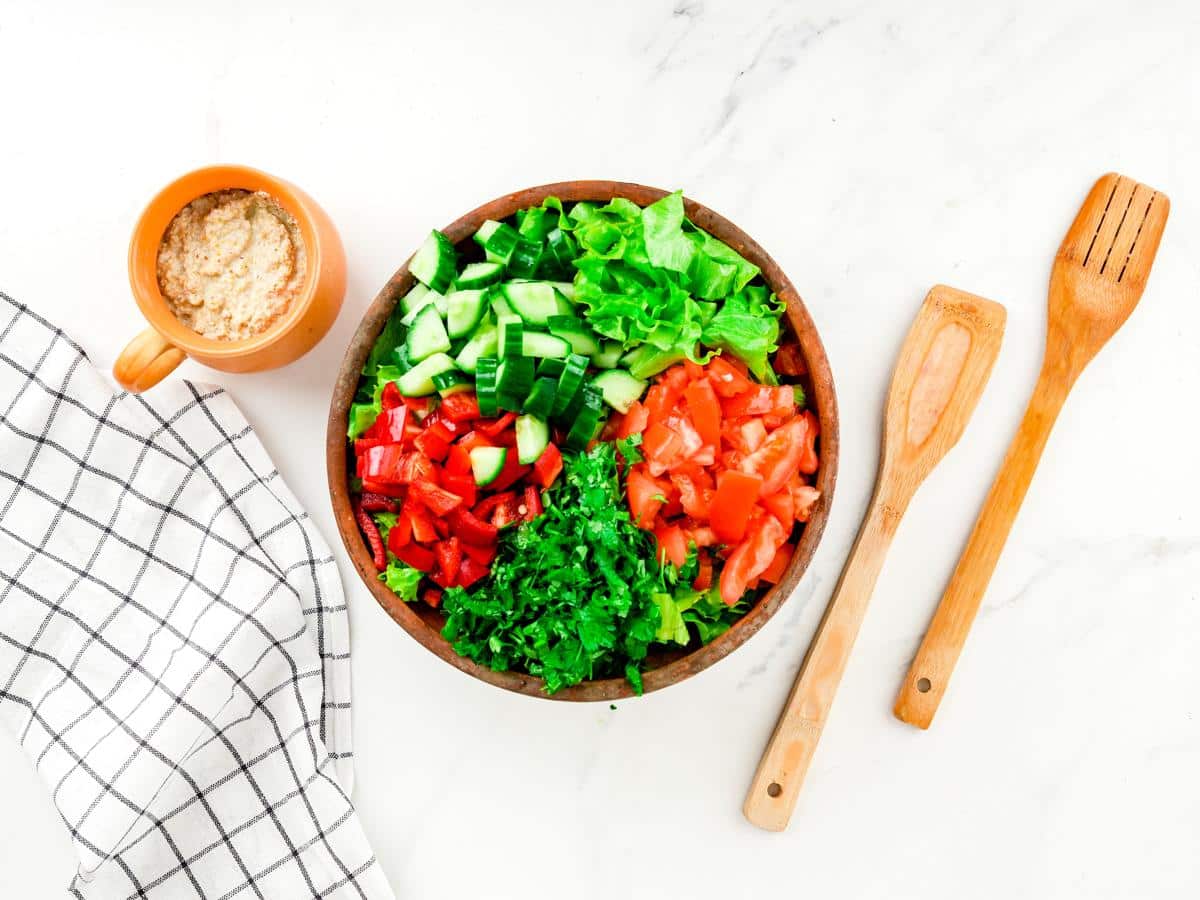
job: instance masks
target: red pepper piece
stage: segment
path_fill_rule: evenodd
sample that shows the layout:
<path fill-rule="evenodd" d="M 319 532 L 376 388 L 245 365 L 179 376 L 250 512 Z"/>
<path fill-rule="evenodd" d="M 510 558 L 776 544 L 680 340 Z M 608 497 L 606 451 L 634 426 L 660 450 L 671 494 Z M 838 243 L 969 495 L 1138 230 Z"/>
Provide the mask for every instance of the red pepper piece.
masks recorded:
<path fill-rule="evenodd" d="M 490 438 L 476 429 L 467 433 L 457 441 L 456 446 L 460 447 L 467 452 L 477 447 L 491 447 L 496 445 Z"/>
<path fill-rule="evenodd" d="M 482 499 L 473 507 L 472 512 L 475 516 L 483 520 L 490 520 L 491 515 L 498 506 L 506 502 L 514 496 L 512 492 L 504 492 L 490 495 Z"/>
<path fill-rule="evenodd" d="M 389 531 L 387 540 L 388 548 L 393 554 L 397 553 L 398 549 L 410 543 L 413 535 L 413 523 L 410 513 L 406 510 L 402 510 L 397 517 L 396 523 Z"/>
<path fill-rule="evenodd" d="M 507 412 L 498 418 L 494 419 L 482 419 L 475 423 L 475 430 L 489 437 L 494 437 L 515 424 L 516 414 L 512 412 Z"/>
<path fill-rule="evenodd" d="M 557 447 L 551 443 L 545 449 L 533 465 L 532 474 L 532 480 L 543 488 L 549 488 L 557 478 L 563 469 L 563 462 L 561 453 Z"/>
<path fill-rule="evenodd" d="M 372 517 L 357 502 L 354 507 L 354 512 L 357 523 L 365 538 L 371 551 L 373 563 L 378 571 L 383 571 L 387 565 L 386 552 L 382 538 L 378 528 Z"/>
<path fill-rule="evenodd" d="M 451 513 L 449 520 L 454 533 L 464 544 L 480 547 L 491 547 L 495 545 L 498 537 L 498 529 L 490 523 L 480 518 L 470 511 L 460 508 Z"/>
<path fill-rule="evenodd" d="M 490 574 L 490 566 L 479 562 L 469 555 L 464 555 L 456 582 L 457 585 L 466 588 L 471 586 L 483 578 Z"/>
<path fill-rule="evenodd" d="M 420 478 L 411 483 L 408 495 L 420 502 L 436 517 L 443 517 L 463 503 L 461 497 L 429 481 Z"/>
<path fill-rule="evenodd" d="M 470 458 L 468 449 L 456 443 L 450 449 L 444 463 L 444 472 L 450 475 L 470 474 L 472 470 Z"/>
<path fill-rule="evenodd" d="M 451 395 L 443 398 L 439 407 L 440 413 L 455 422 L 464 422 L 480 418 L 480 412 L 475 393 L 464 392 Z"/>
<path fill-rule="evenodd" d="M 488 485 L 489 489 L 495 491 L 504 491 L 525 476 L 531 469 L 531 465 L 521 465 L 518 461 L 518 453 L 510 451 L 506 455 L 504 465 L 500 473 L 494 481 Z M 512 434 L 511 431 L 505 434 Z"/>
<path fill-rule="evenodd" d="M 419 543 L 432 543 L 438 540 L 439 536 L 432 519 L 422 504 L 418 503 L 410 497 L 406 502 L 404 509 L 412 522 L 412 539 Z"/>
<path fill-rule="evenodd" d="M 398 559 L 410 566 L 425 573 L 429 573 L 434 569 L 435 563 L 434 553 L 430 550 L 417 544 L 411 543 L 399 548 L 399 552 L 393 551 Z"/>
<path fill-rule="evenodd" d="M 404 397 L 403 402 L 407 409 L 419 420 L 424 419 L 429 413 L 430 409 L 428 397 L 418 398 Z"/>
<path fill-rule="evenodd" d="M 416 438 L 414 443 L 417 449 L 424 453 L 431 460 L 440 462 L 446 458 L 450 450 L 450 443 L 433 430 L 425 430 Z"/>
<path fill-rule="evenodd" d="M 363 510 L 367 512 L 397 512 L 399 507 L 392 498 L 382 494 L 364 490 L 361 496 L 360 503 Z"/>
<path fill-rule="evenodd" d="M 524 490 L 523 499 L 524 517 L 526 521 L 531 521 L 541 515 L 544 511 L 539 488 L 534 485 L 527 485 Z"/>
<path fill-rule="evenodd" d="M 368 492 L 393 498 L 398 498 L 402 499 L 405 495 L 405 489 L 402 485 L 377 482 L 368 479 L 364 479 L 362 485 L 364 492 Z"/>
<path fill-rule="evenodd" d="M 470 472 L 460 473 L 452 473 L 447 469 L 442 476 L 442 487 L 461 498 L 464 506 L 471 507 L 475 505 L 477 497 L 477 486 L 473 476 Z"/>
<path fill-rule="evenodd" d="M 488 567 L 494 559 L 497 553 L 497 546 L 493 544 L 489 546 L 478 546 L 463 542 L 461 548 L 464 555 L 464 563 L 467 556 L 477 563 Z"/>
<path fill-rule="evenodd" d="M 435 554 L 439 570 L 446 585 L 454 585 L 462 559 L 462 553 L 458 537 L 451 536 L 435 545 Z"/>
<path fill-rule="evenodd" d="M 423 594 L 423 598 L 427 605 L 435 609 L 440 607 L 442 601 L 443 593 L 442 589 L 431 587 L 427 587 Z"/>
<path fill-rule="evenodd" d="M 385 384 L 380 396 L 381 406 L 382 410 L 389 410 L 403 405 L 404 399 L 399 390 L 397 385 L 394 381 L 390 381 Z"/>
<path fill-rule="evenodd" d="M 515 493 L 510 492 L 503 495 L 504 501 L 496 505 L 491 516 L 491 523 L 499 529 L 507 527 L 523 519 L 520 509 L 522 503 Z"/>
<path fill-rule="evenodd" d="M 379 415 L 370 429 L 364 433 L 364 438 L 382 443 L 400 443 L 405 439 L 406 427 L 408 420 L 408 409 L 402 406 L 383 410 Z"/>

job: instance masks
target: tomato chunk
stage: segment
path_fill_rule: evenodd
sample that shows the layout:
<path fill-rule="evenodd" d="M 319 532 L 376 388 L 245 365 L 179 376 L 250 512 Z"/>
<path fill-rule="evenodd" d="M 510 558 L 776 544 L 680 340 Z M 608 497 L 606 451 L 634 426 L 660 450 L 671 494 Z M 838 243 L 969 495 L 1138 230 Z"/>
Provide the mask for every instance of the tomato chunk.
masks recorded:
<path fill-rule="evenodd" d="M 736 604 L 745 593 L 752 581 L 757 578 L 770 566 L 780 545 L 784 543 L 786 536 L 784 529 L 772 516 L 762 517 L 756 527 L 750 529 L 746 539 L 735 548 L 726 561 L 720 577 L 720 594 L 723 602 L 731 606 Z"/>
<path fill-rule="evenodd" d="M 687 539 L 679 525 L 660 525 L 654 530 L 658 543 L 660 561 L 670 562 L 677 568 L 682 568 L 687 558 Z"/>
<path fill-rule="evenodd" d="M 697 380 L 688 385 L 684 392 L 690 417 L 704 443 L 715 446 L 719 444 L 721 435 L 722 410 L 713 387 L 708 380 Z"/>
<path fill-rule="evenodd" d="M 761 580 L 775 585 L 780 581 L 790 562 L 795 549 L 791 543 L 785 542 L 779 547 L 771 563 L 759 576 Z"/>
<path fill-rule="evenodd" d="M 743 472 L 758 475 L 762 480 L 762 494 L 773 494 L 797 471 L 805 451 L 805 444 L 809 430 L 806 420 L 802 417 L 796 417 L 773 431 L 759 448 L 745 457 L 739 466 Z"/>
<path fill-rule="evenodd" d="M 733 544 L 742 540 L 763 483 L 761 477 L 731 470 L 720 473 L 717 480 L 717 489 L 711 504 L 710 517 L 712 527 L 718 539 L 727 544 Z"/>
<path fill-rule="evenodd" d="M 725 356 L 717 356 L 709 362 L 707 369 L 708 378 L 717 394 L 726 398 L 735 396 L 749 390 L 754 386 L 750 379 Z"/>
<path fill-rule="evenodd" d="M 665 500 L 658 482 L 646 472 L 644 465 L 640 463 L 630 468 L 626 483 L 631 515 L 635 523 L 646 529 L 653 529 L 655 519 Z"/>
<path fill-rule="evenodd" d="M 622 418 L 616 437 L 620 439 L 626 438 L 634 434 L 639 434 L 645 431 L 649 423 L 649 409 L 636 399 Z"/>

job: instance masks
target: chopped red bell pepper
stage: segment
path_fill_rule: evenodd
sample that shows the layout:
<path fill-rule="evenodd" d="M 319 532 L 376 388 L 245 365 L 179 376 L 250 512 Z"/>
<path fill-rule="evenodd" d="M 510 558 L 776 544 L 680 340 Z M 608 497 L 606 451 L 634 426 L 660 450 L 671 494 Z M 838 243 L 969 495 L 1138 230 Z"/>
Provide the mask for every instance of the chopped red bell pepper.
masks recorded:
<path fill-rule="evenodd" d="M 484 520 L 490 520 L 491 515 L 495 508 L 506 501 L 513 496 L 511 492 L 502 492 L 483 497 L 472 509 L 472 513 L 477 517 Z"/>
<path fill-rule="evenodd" d="M 409 496 L 419 501 L 436 517 L 443 517 L 462 504 L 463 498 L 429 481 L 423 479 L 419 479 L 412 482 L 409 491 Z"/>
<path fill-rule="evenodd" d="M 514 492 L 507 492 L 499 496 L 504 498 L 502 502 L 497 504 L 491 514 L 491 523 L 500 530 L 521 520 L 522 516 L 520 511 L 521 501 Z"/>
<path fill-rule="evenodd" d="M 512 412 L 507 412 L 498 418 L 494 419 L 482 419 L 475 423 L 475 430 L 489 437 L 494 437 L 514 425 L 516 414 Z"/>
<path fill-rule="evenodd" d="M 407 453 L 398 443 L 369 447 L 362 459 L 361 477 L 365 480 L 380 481 L 394 483 L 404 483 L 401 474 L 401 466 Z"/>
<path fill-rule="evenodd" d="M 456 583 L 459 587 L 468 588 L 483 578 L 490 574 L 490 566 L 479 562 L 470 555 L 463 556 Z"/>
<path fill-rule="evenodd" d="M 379 443 L 401 443 L 405 437 L 405 430 L 408 419 L 408 410 L 403 405 L 382 410 L 370 428 L 362 434 L 363 439 Z"/>
<path fill-rule="evenodd" d="M 510 487 L 526 475 L 531 469 L 531 465 L 521 465 L 518 460 L 518 454 L 510 450 L 506 455 L 504 465 L 500 473 L 492 483 L 488 485 L 488 490 L 503 491 Z M 506 432 L 507 435 L 513 432 Z"/>
<path fill-rule="evenodd" d="M 469 510 L 459 508 L 450 514 L 449 521 L 455 535 L 465 544 L 475 546 L 490 547 L 496 544 L 498 537 L 498 529 L 489 522 L 482 519 Z"/>
<path fill-rule="evenodd" d="M 427 605 L 435 609 L 440 607 L 442 601 L 443 593 L 442 589 L 431 587 L 427 587 L 422 596 Z"/>
<path fill-rule="evenodd" d="M 406 510 L 401 510 L 397 517 L 396 522 L 389 531 L 387 540 L 388 548 L 394 555 L 398 549 L 410 543 L 413 536 L 413 523 L 410 513 Z"/>
<path fill-rule="evenodd" d="M 389 381 L 383 387 L 380 398 L 381 406 L 382 410 L 389 410 L 403 405 L 404 399 L 400 392 L 397 384 L 393 381 Z"/>
<path fill-rule="evenodd" d="M 439 536 L 433 520 L 423 505 L 409 497 L 401 514 L 407 514 L 412 524 L 412 539 L 419 543 L 432 543 L 438 540 Z"/>
<path fill-rule="evenodd" d="M 524 517 L 526 521 L 531 521 L 541 515 L 544 511 L 540 489 L 534 485 L 527 485 L 524 490 L 523 497 Z"/>
<path fill-rule="evenodd" d="M 485 566 L 489 566 L 496 556 L 498 548 L 495 544 L 488 546 L 479 546 L 464 542 L 460 545 L 465 558 L 469 557 L 478 563 Z"/>
<path fill-rule="evenodd" d="M 383 540 L 377 525 L 371 516 L 359 504 L 355 503 L 354 510 L 356 521 L 365 538 L 371 551 L 373 564 L 378 571 L 383 571 L 387 565 L 387 558 Z"/>
<path fill-rule="evenodd" d="M 361 495 L 360 501 L 362 509 L 367 512 L 397 512 L 399 507 L 392 498 L 379 493 L 368 491 L 364 491 Z"/>
<path fill-rule="evenodd" d="M 452 473 L 448 469 L 443 472 L 442 479 L 442 487 L 461 498 L 464 506 L 473 507 L 477 499 L 477 486 L 473 475 L 469 471 L 464 473 Z"/>
<path fill-rule="evenodd" d="M 402 485 L 379 482 L 363 479 L 362 486 L 364 492 L 369 492 L 389 497 L 402 499 L 405 495 L 405 489 Z"/>
<path fill-rule="evenodd" d="M 430 410 L 430 402 L 428 397 L 417 398 L 405 397 L 403 400 L 404 404 L 413 415 L 419 420 L 423 420 L 428 414 Z"/>
<path fill-rule="evenodd" d="M 475 393 L 464 392 L 449 395 L 443 398 L 438 412 L 455 422 L 464 422 L 480 418 L 480 412 Z"/>
<path fill-rule="evenodd" d="M 434 549 L 439 571 L 442 576 L 444 585 L 454 585 L 462 559 L 462 553 L 458 537 L 451 536 L 435 545 Z"/>
<path fill-rule="evenodd" d="M 557 478 L 563 469 L 563 463 L 561 452 L 554 444 L 550 442 L 533 465 L 532 474 L 533 480 L 543 488 L 549 488 Z"/>
<path fill-rule="evenodd" d="M 477 447 L 491 447 L 497 445 L 488 437 L 477 430 L 473 430 L 468 432 L 456 442 L 455 446 L 460 447 L 467 452 Z"/>
<path fill-rule="evenodd" d="M 429 573 L 434 569 L 435 561 L 434 552 L 418 544 L 410 543 L 393 552 L 400 560 L 408 565 L 425 573 Z"/>
<path fill-rule="evenodd" d="M 472 470 L 469 451 L 459 444 L 455 444 L 450 449 L 444 464 L 444 471 L 448 474 L 470 474 Z"/>
<path fill-rule="evenodd" d="M 433 461 L 440 462 L 446 458 L 450 450 L 450 442 L 431 429 L 426 429 L 417 436 L 414 443 L 417 448 Z"/>

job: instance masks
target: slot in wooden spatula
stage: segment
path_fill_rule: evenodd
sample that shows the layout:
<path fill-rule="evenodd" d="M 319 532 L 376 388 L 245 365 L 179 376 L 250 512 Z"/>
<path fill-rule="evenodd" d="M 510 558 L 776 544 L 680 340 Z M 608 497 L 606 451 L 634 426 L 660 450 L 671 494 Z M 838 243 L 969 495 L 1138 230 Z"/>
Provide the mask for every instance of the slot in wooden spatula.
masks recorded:
<path fill-rule="evenodd" d="M 966 547 L 897 697 L 894 712 L 899 719 L 924 729 L 931 724 L 1056 419 L 1076 379 L 1099 350 L 1128 318 L 1141 297 L 1166 224 L 1170 203 L 1164 194 L 1121 175 L 1108 174 L 1097 180 L 1058 250 L 1050 277 L 1047 333 L 1042 369 L 1024 417 L 991 488 Z"/>
<path fill-rule="evenodd" d="M 986 384 L 1000 347 L 1005 321 L 1005 309 L 997 303 L 944 286 L 935 286 L 928 294 L 902 348 L 893 375 L 885 411 L 881 459 L 874 494 L 857 539 L 805 659 L 795 685 L 756 772 L 743 809 L 748 820 L 762 828 L 779 832 L 786 827 L 822 732 L 891 540 L 914 492 L 961 435 Z"/>

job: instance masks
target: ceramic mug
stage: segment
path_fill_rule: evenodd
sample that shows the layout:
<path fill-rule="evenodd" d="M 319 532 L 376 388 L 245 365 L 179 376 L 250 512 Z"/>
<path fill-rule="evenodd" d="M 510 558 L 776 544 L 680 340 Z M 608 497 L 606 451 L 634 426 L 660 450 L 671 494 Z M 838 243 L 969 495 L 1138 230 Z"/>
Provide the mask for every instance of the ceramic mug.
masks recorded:
<path fill-rule="evenodd" d="M 114 378 L 127 390 L 138 393 L 155 385 L 188 357 L 212 368 L 235 373 L 262 371 L 291 363 L 315 346 L 334 322 L 344 297 L 346 280 L 344 248 L 330 219 L 312 198 L 288 182 L 252 168 L 230 165 L 200 168 L 172 182 L 151 200 L 135 227 L 130 243 L 128 267 L 132 293 L 149 326 L 128 344 L 113 366 Z M 267 192 L 296 219 L 305 247 L 308 267 L 300 291 L 282 318 L 260 334 L 244 340 L 226 341 L 210 339 L 186 327 L 174 316 L 159 289 L 157 274 L 158 249 L 165 231 L 178 212 L 192 200 L 209 193 L 230 189 Z"/>

